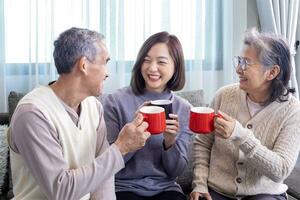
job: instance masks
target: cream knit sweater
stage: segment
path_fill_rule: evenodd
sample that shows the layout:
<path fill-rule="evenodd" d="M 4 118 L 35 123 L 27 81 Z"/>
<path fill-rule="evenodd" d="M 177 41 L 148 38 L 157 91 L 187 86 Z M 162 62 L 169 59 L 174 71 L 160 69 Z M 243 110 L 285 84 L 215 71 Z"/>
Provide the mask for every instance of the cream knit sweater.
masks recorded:
<path fill-rule="evenodd" d="M 252 117 L 250 116 L 246 101 L 246 93 L 240 89 L 238 85 L 231 85 L 220 89 L 217 93 L 212 103 L 212 108 L 226 113 L 237 120 L 234 132 L 234 138 L 224 139 L 215 136 L 214 133 L 207 135 L 198 134 L 195 139 L 194 145 L 195 155 L 195 161 L 193 187 L 195 192 L 208 192 L 208 187 L 229 197 L 236 197 L 263 193 L 272 194 L 279 194 L 283 193 L 287 190 L 287 186 L 283 182 L 286 177 L 290 174 L 296 162 L 298 156 L 300 145 L 300 102 L 290 95 L 288 101 L 281 103 L 277 102 L 273 102 Z"/>

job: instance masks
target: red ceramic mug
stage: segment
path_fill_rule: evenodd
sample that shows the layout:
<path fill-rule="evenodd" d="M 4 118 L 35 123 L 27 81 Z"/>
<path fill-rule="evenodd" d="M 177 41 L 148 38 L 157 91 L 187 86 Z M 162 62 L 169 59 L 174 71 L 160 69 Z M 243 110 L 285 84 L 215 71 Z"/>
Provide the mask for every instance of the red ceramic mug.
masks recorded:
<path fill-rule="evenodd" d="M 144 121 L 148 123 L 149 125 L 147 129 L 151 134 L 158 134 L 164 132 L 164 131 L 166 128 L 166 121 L 165 112 L 164 108 L 157 106 L 144 106 L 138 110 L 142 113 L 144 118 Z"/>
<path fill-rule="evenodd" d="M 206 107 L 192 107 L 190 113 L 190 117 L 189 126 L 190 130 L 191 130 L 196 133 L 207 134 L 212 132 L 213 130 L 214 132 L 214 118 L 217 117 L 222 117 L 222 115 L 220 114 L 215 114 L 213 109 Z"/>

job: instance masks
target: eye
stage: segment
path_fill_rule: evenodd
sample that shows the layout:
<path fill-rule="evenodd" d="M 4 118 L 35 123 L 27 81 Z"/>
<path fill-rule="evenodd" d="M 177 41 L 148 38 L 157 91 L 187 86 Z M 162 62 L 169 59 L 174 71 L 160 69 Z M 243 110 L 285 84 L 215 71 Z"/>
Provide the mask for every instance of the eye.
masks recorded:
<path fill-rule="evenodd" d="M 164 65 L 168 63 L 165 61 L 159 61 L 157 62 L 161 65 Z"/>
<path fill-rule="evenodd" d="M 150 59 L 146 58 L 145 57 L 143 62 L 146 63 L 150 63 Z"/>

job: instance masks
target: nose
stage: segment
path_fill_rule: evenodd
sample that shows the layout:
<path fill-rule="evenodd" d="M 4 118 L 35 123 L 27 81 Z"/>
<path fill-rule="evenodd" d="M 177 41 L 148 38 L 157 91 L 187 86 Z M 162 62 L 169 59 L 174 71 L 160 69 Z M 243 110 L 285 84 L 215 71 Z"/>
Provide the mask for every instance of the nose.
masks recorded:
<path fill-rule="evenodd" d="M 240 64 L 238 64 L 235 69 L 236 69 L 236 73 L 239 74 L 243 74 L 244 71 L 243 70 Z"/>
<path fill-rule="evenodd" d="M 157 71 L 158 70 L 158 66 L 156 62 L 154 61 L 150 63 L 149 68 L 150 71 Z"/>

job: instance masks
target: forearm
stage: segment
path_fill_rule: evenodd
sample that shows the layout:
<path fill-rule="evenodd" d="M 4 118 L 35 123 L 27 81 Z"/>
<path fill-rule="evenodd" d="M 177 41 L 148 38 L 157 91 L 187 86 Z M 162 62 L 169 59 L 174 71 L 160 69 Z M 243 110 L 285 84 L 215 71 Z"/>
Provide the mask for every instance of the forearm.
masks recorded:
<path fill-rule="evenodd" d="M 114 177 L 111 177 L 111 178 L 101 184 L 96 191 L 91 194 L 91 199 L 94 200 L 115 200 L 116 198 L 115 194 Z"/>
<path fill-rule="evenodd" d="M 188 158 L 187 157 L 187 147 L 181 147 L 180 149 L 180 144 L 176 143 L 168 149 L 165 150 L 163 146 L 162 149 L 162 161 L 164 168 L 166 172 L 169 176 L 171 178 L 175 178 L 181 174 L 187 165 Z"/>
<path fill-rule="evenodd" d="M 124 167 L 123 159 L 119 151 L 115 146 L 110 146 L 101 156 L 97 157 L 91 165 L 86 165 L 76 169 L 72 170 L 66 169 L 62 169 L 62 167 L 55 163 L 48 165 L 49 169 L 42 168 L 30 167 L 30 171 L 32 171 L 39 184 L 43 189 L 49 199 L 79 199 L 86 194 L 90 192 L 94 191 L 104 182 L 115 176 L 114 174 Z M 48 175 L 45 179 L 45 172 Z"/>
<path fill-rule="evenodd" d="M 242 127 L 240 124 L 237 124 L 239 132 L 238 137 L 234 141 L 239 147 L 241 151 L 243 151 L 247 158 L 247 162 L 252 166 L 258 170 L 264 175 L 276 182 L 281 182 L 289 175 L 293 168 L 295 164 L 299 151 L 300 135 L 298 132 L 299 129 L 293 129 L 285 128 L 279 135 L 273 148 L 271 150 L 262 144 L 259 139 L 257 139 L 251 131 Z"/>
<path fill-rule="evenodd" d="M 195 137 L 194 143 L 193 147 L 194 147 L 194 159 L 193 184 L 193 191 L 197 192 L 206 193 L 208 192 L 208 188 L 207 183 L 209 172 L 209 166 L 210 158 L 211 148 L 213 141 L 213 135 L 205 136 L 200 135 Z"/>

